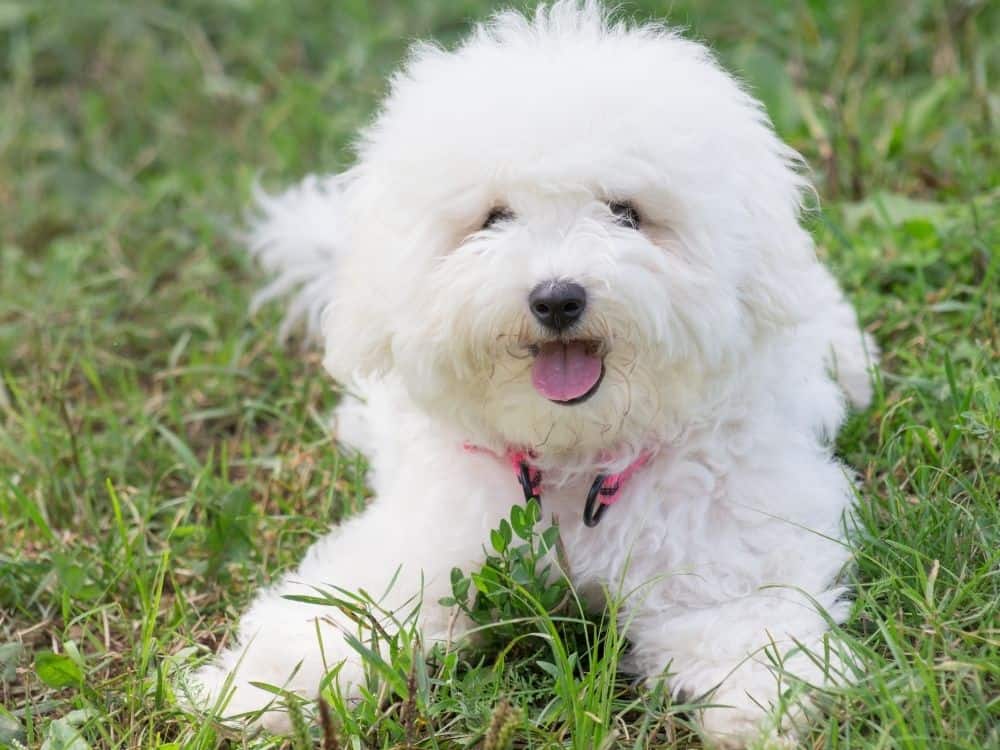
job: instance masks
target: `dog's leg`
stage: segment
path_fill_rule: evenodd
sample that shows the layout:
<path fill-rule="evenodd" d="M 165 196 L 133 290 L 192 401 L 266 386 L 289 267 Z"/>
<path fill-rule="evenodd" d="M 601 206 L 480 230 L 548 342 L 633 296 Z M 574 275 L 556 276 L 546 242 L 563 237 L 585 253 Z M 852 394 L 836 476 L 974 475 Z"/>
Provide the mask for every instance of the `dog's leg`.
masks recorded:
<path fill-rule="evenodd" d="M 732 466 L 717 487 L 719 498 L 703 505 L 713 523 L 691 524 L 689 535 L 672 526 L 678 546 L 669 549 L 674 561 L 637 596 L 625 601 L 625 621 L 632 646 L 630 660 L 634 669 L 654 682 L 666 675 L 674 695 L 708 703 L 696 716 L 709 739 L 723 747 L 744 747 L 758 740 L 792 737 L 803 704 L 785 693 L 789 689 L 848 681 L 835 638 L 827 642 L 830 624 L 844 621 L 851 607 L 837 578 L 850 557 L 841 518 L 853 495 L 852 483 L 838 464 L 806 451 L 786 451 L 783 455 L 772 452 L 762 464 L 754 461 Z M 699 500 L 692 498 L 677 501 L 696 507 Z"/>
<path fill-rule="evenodd" d="M 450 636 L 451 612 L 438 602 L 450 593 L 450 570 L 457 565 L 467 570 L 481 562 L 488 533 L 508 508 L 496 498 L 518 493 L 512 479 L 496 461 L 463 453 L 461 446 L 431 438 L 413 446 L 381 489 L 382 493 L 362 515 L 345 523 L 313 546 L 298 569 L 258 596 L 240 622 L 235 642 L 211 664 L 193 675 L 187 684 L 193 700 L 227 718 L 273 706 L 255 720 L 272 731 L 288 731 L 289 723 L 279 699 L 252 683 L 266 683 L 310 698 L 315 696 L 322 678 L 340 665 L 336 685 L 349 698 L 364 678 L 361 658 L 343 636 L 359 634 L 358 625 L 337 608 L 288 600 L 289 595 L 321 596 L 317 589 L 345 599 L 336 589 L 352 592 L 363 591 L 377 601 L 381 610 L 395 613 L 400 621 L 419 606 L 418 624 L 424 644 Z"/>
<path fill-rule="evenodd" d="M 698 711 L 697 718 L 708 738 L 720 747 L 742 748 L 758 740 L 773 740 L 793 734 L 804 703 L 799 702 L 805 685 L 819 686 L 845 681 L 844 669 L 835 642 L 831 645 L 823 641 L 828 625 L 825 615 L 839 621 L 845 616 L 848 604 L 835 602 L 836 592 L 826 592 L 818 597 L 830 605 L 822 615 L 810 599 L 794 591 L 776 589 L 712 607 L 671 609 L 656 625 L 640 617 L 641 629 L 632 629 L 635 661 L 655 682 L 666 668 L 673 695 L 706 703 L 706 707 Z"/>

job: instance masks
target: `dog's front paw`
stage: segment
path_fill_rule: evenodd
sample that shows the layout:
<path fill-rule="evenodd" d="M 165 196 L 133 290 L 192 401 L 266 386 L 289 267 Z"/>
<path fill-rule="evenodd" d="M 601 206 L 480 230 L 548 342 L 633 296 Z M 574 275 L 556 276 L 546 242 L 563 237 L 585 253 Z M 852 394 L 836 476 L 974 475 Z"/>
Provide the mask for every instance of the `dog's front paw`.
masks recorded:
<path fill-rule="evenodd" d="M 179 677 L 177 688 L 180 703 L 188 711 L 231 726 L 245 726 L 252 729 L 260 729 L 279 734 L 288 734 L 292 729 L 283 696 L 256 686 L 252 682 L 271 683 L 264 679 L 243 678 L 239 665 L 235 673 L 215 662 Z"/>
<path fill-rule="evenodd" d="M 795 702 L 788 705 L 775 706 L 759 697 L 775 692 L 765 690 L 761 684 L 753 684 L 754 693 L 750 693 L 746 684 L 725 684 L 716 690 L 710 701 L 711 705 L 699 712 L 699 723 L 710 746 L 725 750 L 783 750 L 798 747 L 798 729 L 804 708 L 800 703 Z"/>
<path fill-rule="evenodd" d="M 289 701 L 299 701 L 304 714 L 311 714 L 321 681 L 328 671 L 325 665 L 301 662 L 297 664 L 278 659 L 265 662 L 253 660 L 254 653 L 252 649 L 244 654 L 224 653 L 213 662 L 198 669 L 179 675 L 176 685 L 178 701 L 185 710 L 233 727 L 242 726 L 278 734 L 288 734 L 293 729 L 288 710 Z M 355 696 L 364 679 L 364 672 L 360 658 L 354 652 L 341 654 L 341 660 L 330 665 L 331 670 L 336 667 L 336 687 L 347 698 Z"/>

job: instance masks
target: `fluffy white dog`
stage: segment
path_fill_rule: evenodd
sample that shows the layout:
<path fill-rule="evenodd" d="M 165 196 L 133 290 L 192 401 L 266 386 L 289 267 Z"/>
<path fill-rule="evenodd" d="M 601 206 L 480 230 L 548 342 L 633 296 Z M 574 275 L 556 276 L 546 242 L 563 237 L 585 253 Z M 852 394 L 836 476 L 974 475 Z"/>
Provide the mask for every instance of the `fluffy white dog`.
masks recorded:
<path fill-rule="evenodd" d="M 330 668 L 342 663 L 337 685 L 349 693 L 362 677 L 361 661 L 340 630 L 355 627 L 323 608 L 282 598 L 329 586 L 382 592 L 395 577 L 385 607 L 421 600 L 420 625 L 425 643 L 445 636 L 452 614 L 438 600 L 450 594 L 449 570 L 480 565 L 489 533 L 523 497 L 520 481 L 527 478 L 561 528 L 571 580 L 598 607 L 603 593 L 637 592 L 625 602 L 630 665 L 651 681 L 668 672 L 672 691 L 713 701 L 698 717 L 707 737 L 737 747 L 781 723 L 774 715 L 788 672 L 814 684 L 832 679 L 822 657 L 824 633 L 849 611 L 837 576 L 850 558 L 843 525 L 855 489 L 830 449 L 849 402 L 863 406 L 870 397 L 868 350 L 853 311 L 798 222 L 804 192 L 799 156 L 777 138 L 761 106 L 698 45 L 661 26 L 616 22 L 594 1 L 562 0 L 527 16 L 505 11 L 479 27 L 454 51 L 419 43 L 398 75 L 376 119 L 359 138 L 357 165 L 339 176 L 309 179 L 278 197 L 262 197 L 251 249 L 277 277 L 263 297 L 295 292 L 288 322 L 304 319 L 325 342 L 325 368 L 361 398 L 345 400 L 336 412 L 339 439 L 370 457 L 371 507 L 315 544 L 298 569 L 258 596 L 240 623 L 237 642 L 195 676 L 205 700 L 215 700 L 231 680 L 226 715 L 259 710 L 275 697 L 250 683 L 270 682 L 311 697 Z M 275 730 L 288 721 L 274 707 L 257 720 Z M 764 651 L 781 654 L 781 670 Z"/>

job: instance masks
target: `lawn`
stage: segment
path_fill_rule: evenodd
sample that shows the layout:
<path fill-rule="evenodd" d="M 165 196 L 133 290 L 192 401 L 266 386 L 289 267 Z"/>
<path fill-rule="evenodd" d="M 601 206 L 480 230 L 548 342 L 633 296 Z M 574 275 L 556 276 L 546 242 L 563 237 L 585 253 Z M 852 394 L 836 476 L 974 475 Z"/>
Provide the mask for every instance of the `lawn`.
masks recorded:
<path fill-rule="evenodd" d="M 254 179 L 275 188 L 305 174 L 349 165 L 351 134 L 368 119 L 391 71 L 414 36 L 453 40 L 495 4 L 480 0 L 266 2 L 262 0 L 176 0 L 170 3 L 3 0 L 0 14 L 0 748 L 131 748 L 279 746 L 282 740 L 246 737 L 185 716 L 175 705 L 170 671 L 219 647 L 255 589 L 288 568 L 329 524 L 365 506 L 361 461 L 338 453 L 323 419 L 338 397 L 315 352 L 277 339 L 278 306 L 248 314 L 249 299 L 261 279 L 235 239 Z M 838 443 L 839 452 L 860 474 L 855 608 L 842 634 L 867 668 L 857 685 L 820 696 L 826 713 L 803 742 L 810 748 L 1000 748 L 1000 128 L 1000 3 L 931 1 L 644 2 L 625 4 L 636 16 L 665 18 L 708 42 L 765 102 L 778 129 L 812 164 L 821 207 L 808 218 L 818 245 L 884 352 L 873 407 L 851 418 Z M 290 745 L 310 747 L 663 748 L 699 747 L 682 707 L 615 675 L 619 635 L 595 623 L 563 622 L 547 642 L 531 637 L 555 622 L 543 615 L 517 624 L 524 645 L 498 658 L 495 650 L 466 651 L 415 661 L 403 638 L 395 660 L 380 669 L 383 688 L 350 712 L 335 704 L 329 731 L 303 723 Z"/>

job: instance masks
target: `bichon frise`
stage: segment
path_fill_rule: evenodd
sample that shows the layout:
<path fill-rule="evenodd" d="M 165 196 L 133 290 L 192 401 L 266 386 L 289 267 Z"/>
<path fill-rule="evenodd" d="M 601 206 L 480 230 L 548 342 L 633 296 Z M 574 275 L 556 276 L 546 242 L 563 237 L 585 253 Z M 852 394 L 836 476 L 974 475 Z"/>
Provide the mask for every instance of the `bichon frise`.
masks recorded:
<path fill-rule="evenodd" d="M 869 350 L 852 309 L 798 221 L 806 183 L 797 154 L 777 138 L 760 103 L 718 65 L 706 48 L 663 27 L 614 21 L 594 0 L 560 0 L 529 16 L 502 11 L 450 52 L 431 44 L 416 44 L 375 119 L 359 138 L 357 165 L 337 176 L 313 178 L 277 197 L 261 197 L 251 248 L 276 278 L 263 297 L 295 292 L 287 322 L 304 321 L 325 343 L 325 367 L 355 394 L 336 410 L 338 438 L 370 458 L 371 506 L 312 546 L 299 568 L 259 595 L 241 620 L 237 641 L 194 678 L 203 700 L 214 701 L 231 684 L 227 716 L 261 709 L 275 696 L 250 684 L 261 681 L 312 697 L 327 671 L 342 662 L 336 684 L 349 694 L 363 675 L 359 656 L 344 640 L 338 613 L 282 597 L 330 586 L 388 592 L 388 609 L 419 599 L 423 642 L 445 637 L 454 614 L 438 602 L 451 593 L 449 571 L 481 565 L 488 534 L 522 497 L 522 483 L 541 496 L 545 516 L 558 518 L 572 582 L 599 607 L 602 591 L 635 592 L 624 604 L 631 667 L 651 681 L 668 672 L 672 692 L 712 698 L 698 718 L 707 737 L 720 744 L 741 747 L 770 725 L 786 672 L 815 685 L 831 679 L 820 655 L 829 623 L 842 621 L 850 608 L 838 577 L 850 557 L 843 525 L 855 488 L 830 448 L 847 408 L 870 400 Z M 275 730 L 287 724 L 285 714 L 272 707 L 257 720 Z M 782 654 L 780 671 L 765 650 Z"/>

